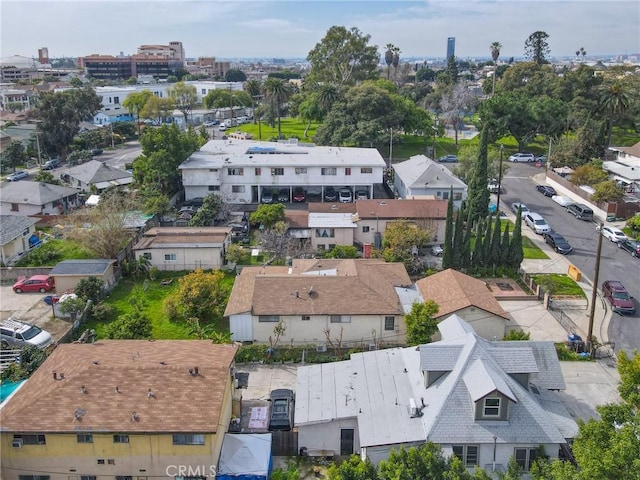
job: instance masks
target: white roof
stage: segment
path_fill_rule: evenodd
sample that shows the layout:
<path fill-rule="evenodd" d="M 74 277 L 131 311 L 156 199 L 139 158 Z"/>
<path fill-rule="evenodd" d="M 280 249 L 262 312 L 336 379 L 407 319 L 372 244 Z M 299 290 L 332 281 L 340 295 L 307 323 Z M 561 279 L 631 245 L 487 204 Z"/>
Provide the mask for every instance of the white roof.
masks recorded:
<path fill-rule="evenodd" d="M 453 186 L 454 189 L 467 189 L 467 185 L 463 182 L 459 178 L 452 174 L 450 170 L 441 164 L 435 162 L 424 155 L 416 155 L 407 160 L 393 165 L 394 170 L 396 175 L 402 180 L 403 184 L 410 188 L 444 188 Z"/>
<path fill-rule="evenodd" d="M 349 213 L 328 213 L 321 212 L 317 213 L 309 213 L 308 218 L 308 228 L 357 228 L 357 224 L 353 220 L 353 214 Z"/>
<path fill-rule="evenodd" d="M 640 169 L 638 166 L 634 166 L 626 165 L 620 162 L 608 161 L 603 162 L 603 169 L 613 174 L 623 178 L 627 180 L 636 181 L 640 181 Z"/>
<path fill-rule="evenodd" d="M 100 195 L 90 195 L 86 201 L 85 204 L 87 206 L 95 206 L 99 203 L 100 199 Z"/>

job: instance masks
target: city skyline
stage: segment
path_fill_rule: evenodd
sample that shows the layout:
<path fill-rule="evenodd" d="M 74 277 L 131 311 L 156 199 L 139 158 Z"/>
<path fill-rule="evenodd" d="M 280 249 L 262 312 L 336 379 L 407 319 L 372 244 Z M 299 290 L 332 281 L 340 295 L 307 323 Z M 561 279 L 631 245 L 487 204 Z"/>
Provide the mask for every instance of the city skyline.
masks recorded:
<path fill-rule="evenodd" d="M 640 53 L 640 3 L 633 1 L 614 1 L 532 2 L 515 0 L 490 2 L 468 1 L 455 2 L 435 1 L 321 1 L 296 2 L 275 0 L 253 1 L 215 1 L 179 0 L 126 2 L 122 1 L 86 0 L 82 2 L 59 0 L 1 0 L 1 57 L 16 55 L 36 58 L 38 48 L 48 47 L 50 58 L 86 56 L 92 54 L 114 55 L 135 53 L 138 46 L 144 44 L 166 44 L 175 40 L 183 42 L 187 57 L 212 56 L 219 58 L 304 58 L 333 25 L 356 27 L 363 33 L 372 36 L 368 44 L 377 46 L 383 56 L 386 44 L 391 43 L 400 48 L 402 58 L 441 58 L 445 56 L 447 37 L 456 37 L 456 57 L 461 58 L 490 57 L 490 44 L 496 41 L 502 43 L 501 59 L 523 56 L 525 39 L 536 30 L 548 32 L 551 57 L 567 57 L 583 46 L 589 56 L 621 54 L 631 55 Z"/>

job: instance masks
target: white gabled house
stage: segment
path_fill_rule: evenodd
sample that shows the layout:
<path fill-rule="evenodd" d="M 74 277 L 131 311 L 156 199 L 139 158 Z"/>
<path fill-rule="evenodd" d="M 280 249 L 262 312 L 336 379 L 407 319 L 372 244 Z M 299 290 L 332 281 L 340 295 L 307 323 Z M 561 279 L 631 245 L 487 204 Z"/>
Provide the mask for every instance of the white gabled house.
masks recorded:
<path fill-rule="evenodd" d="M 347 361 L 299 367 L 297 373 L 295 416 L 299 447 L 312 455 L 349 455 L 355 453 L 376 463 L 387 458 L 392 449 L 422 444 L 428 440 L 441 445 L 446 455 L 458 455 L 468 469 L 479 467 L 489 471 L 504 471 L 511 457 L 527 472 L 541 447 L 550 458 L 562 457 L 567 450 L 567 445 L 578 432 L 578 426 L 553 392 L 566 388 L 553 342 L 523 341 L 488 341 L 478 336 L 470 325 L 455 314 L 438 324 L 442 341 L 416 347 L 388 349 L 354 354 Z"/>
<path fill-rule="evenodd" d="M 349 187 L 352 191 L 363 190 L 371 197 L 374 185 L 382 183 L 386 163 L 376 148 L 358 148 L 316 146 L 312 144 L 227 140 L 211 140 L 179 166 L 186 200 L 206 196 L 211 193 L 218 193 L 226 203 L 247 204 L 258 203 L 262 197 L 263 191 L 286 191 L 290 200 L 297 189 L 303 189 L 308 196 L 313 193 L 324 197 L 324 188 L 329 187 L 338 188 Z"/>

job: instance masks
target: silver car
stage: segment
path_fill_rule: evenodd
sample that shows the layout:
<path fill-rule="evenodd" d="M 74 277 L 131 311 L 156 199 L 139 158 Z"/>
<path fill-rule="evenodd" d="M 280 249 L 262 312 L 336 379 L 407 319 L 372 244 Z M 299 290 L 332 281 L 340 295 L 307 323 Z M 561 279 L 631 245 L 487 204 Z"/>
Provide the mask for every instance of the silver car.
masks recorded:
<path fill-rule="evenodd" d="M 20 348 L 26 345 L 32 345 L 41 349 L 45 349 L 53 344 L 53 338 L 51 334 L 37 326 L 33 325 L 17 320 L 11 318 L 0 323 L 0 341 L 3 347 L 14 346 Z"/>

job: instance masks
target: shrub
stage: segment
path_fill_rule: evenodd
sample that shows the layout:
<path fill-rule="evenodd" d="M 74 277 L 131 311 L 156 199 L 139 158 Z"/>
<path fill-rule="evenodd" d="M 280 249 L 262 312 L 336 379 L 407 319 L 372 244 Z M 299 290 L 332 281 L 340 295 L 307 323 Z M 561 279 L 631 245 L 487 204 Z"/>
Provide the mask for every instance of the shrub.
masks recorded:
<path fill-rule="evenodd" d="M 98 304 L 94 304 L 92 311 L 92 317 L 97 321 L 102 322 L 106 322 L 112 315 L 114 311 L 113 307 L 103 303 Z"/>

